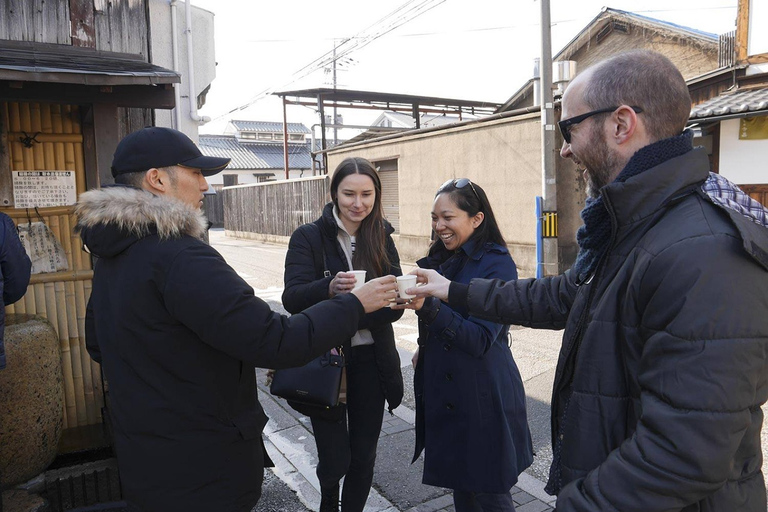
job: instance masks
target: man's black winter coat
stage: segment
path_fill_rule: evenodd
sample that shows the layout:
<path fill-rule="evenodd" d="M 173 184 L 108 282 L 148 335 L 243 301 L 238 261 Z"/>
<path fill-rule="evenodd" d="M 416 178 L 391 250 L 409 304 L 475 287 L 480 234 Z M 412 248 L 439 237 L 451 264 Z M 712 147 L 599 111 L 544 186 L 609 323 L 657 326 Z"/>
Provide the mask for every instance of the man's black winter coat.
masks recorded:
<path fill-rule="evenodd" d="M 86 321 L 86 344 L 93 358 L 101 362 L 109 387 L 116 451 L 125 498 L 131 509 L 152 512 L 186 511 L 251 511 L 260 496 L 264 462 L 261 433 L 267 419 L 257 399 L 254 367 L 279 368 L 302 365 L 331 348 L 339 335 L 353 335 L 364 312 L 361 304 L 351 293 L 287 318 L 273 312 L 223 259 L 219 253 L 198 239 L 205 231 L 205 221 L 200 212 L 180 203 L 128 187 L 110 187 L 83 194 L 76 210 L 84 245 L 98 257 Z"/>

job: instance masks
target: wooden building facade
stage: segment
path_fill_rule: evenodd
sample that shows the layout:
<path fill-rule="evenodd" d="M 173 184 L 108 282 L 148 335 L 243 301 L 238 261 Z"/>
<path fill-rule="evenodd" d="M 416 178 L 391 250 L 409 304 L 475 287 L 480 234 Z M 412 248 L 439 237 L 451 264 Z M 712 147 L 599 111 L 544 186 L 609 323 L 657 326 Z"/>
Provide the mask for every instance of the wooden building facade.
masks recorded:
<path fill-rule="evenodd" d="M 58 332 L 65 390 L 64 429 L 72 429 L 100 424 L 104 398 L 100 366 L 91 360 L 85 348 L 84 326 L 86 305 L 90 295 L 93 274 L 91 256 L 82 250 L 81 238 L 75 233 L 74 202 L 61 195 L 51 198 L 45 179 L 53 174 L 64 177 L 55 186 L 79 193 L 112 181 L 110 166 L 116 144 L 125 134 L 154 123 L 152 108 L 167 109 L 175 107 L 173 84 L 179 82 L 178 73 L 151 64 L 149 0 L 65 0 L 50 2 L 39 0 L 0 0 L 0 185 L 0 210 L 12 217 L 18 225 L 43 220 L 66 253 L 66 269 L 34 274 L 24 299 L 6 308 L 7 313 L 29 313 L 46 317 Z"/>

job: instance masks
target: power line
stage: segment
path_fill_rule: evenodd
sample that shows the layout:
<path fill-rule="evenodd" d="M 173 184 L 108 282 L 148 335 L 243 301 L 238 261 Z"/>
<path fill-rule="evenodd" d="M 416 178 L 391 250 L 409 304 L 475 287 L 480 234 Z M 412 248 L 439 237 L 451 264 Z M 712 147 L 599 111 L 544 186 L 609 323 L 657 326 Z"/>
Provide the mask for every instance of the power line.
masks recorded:
<path fill-rule="evenodd" d="M 362 48 L 399 27 L 445 2 L 447 0 L 418 0 L 409 0 L 387 15 L 378 20 L 356 35 L 345 39 L 335 48 L 335 60 L 340 59 Z M 264 98 L 279 88 L 283 88 L 319 70 L 333 62 L 334 58 L 334 51 L 332 50 L 323 54 L 298 70 L 291 75 L 291 79 L 283 85 L 269 87 L 261 91 L 247 103 L 215 117 L 214 120 L 218 120 L 232 113 L 245 109 Z M 385 25 L 382 28 L 378 28 L 378 25 Z"/>

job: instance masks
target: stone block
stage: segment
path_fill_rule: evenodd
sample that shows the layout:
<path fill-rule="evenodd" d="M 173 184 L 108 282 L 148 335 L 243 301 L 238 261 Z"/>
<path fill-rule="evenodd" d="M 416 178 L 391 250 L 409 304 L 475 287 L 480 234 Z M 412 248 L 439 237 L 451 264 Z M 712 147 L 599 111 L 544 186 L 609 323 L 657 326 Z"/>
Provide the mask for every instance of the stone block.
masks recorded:
<path fill-rule="evenodd" d="M 30 479 L 44 471 L 55 458 L 62 429 L 64 391 L 58 335 L 50 323 L 40 316 L 12 314 L 6 316 L 4 338 L 7 361 L 7 368 L 0 371 L 0 450 L 0 473 L 3 487 L 7 488 Z"/>

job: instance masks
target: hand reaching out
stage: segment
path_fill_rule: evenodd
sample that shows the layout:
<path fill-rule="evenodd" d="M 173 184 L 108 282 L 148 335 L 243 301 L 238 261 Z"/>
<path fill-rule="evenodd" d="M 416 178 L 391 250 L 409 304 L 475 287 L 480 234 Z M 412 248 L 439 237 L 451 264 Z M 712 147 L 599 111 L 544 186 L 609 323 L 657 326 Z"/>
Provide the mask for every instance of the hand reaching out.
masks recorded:
<path fill-rule="evenodd" d="M 394 275 L 389 275 L 370 280 L 362 286 L 351 291 L 360 301 L 363 305 L 366 313 L 370 313 L 390 304 L 397 296 L 397 288 L 396 279 Z"/>
<path fill-rule="evenodd" d="M 416 269 L 409 273 L 417 276 L 417 283 L 422 285 L 406 290 L 406 293 L 417 296 L 413 300 L 414 302 L 419 299 L 423 300 L 426 296 L 433 296 L 443 301 L 448 301 L 449 289 L 451 281 L 442 276 L 436 271 L 432 269 Z"/>

